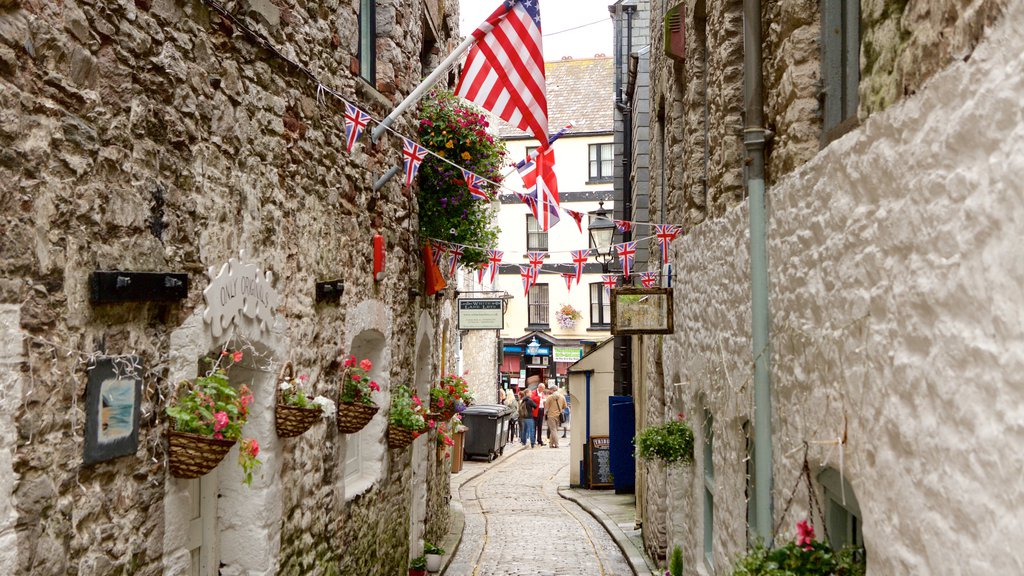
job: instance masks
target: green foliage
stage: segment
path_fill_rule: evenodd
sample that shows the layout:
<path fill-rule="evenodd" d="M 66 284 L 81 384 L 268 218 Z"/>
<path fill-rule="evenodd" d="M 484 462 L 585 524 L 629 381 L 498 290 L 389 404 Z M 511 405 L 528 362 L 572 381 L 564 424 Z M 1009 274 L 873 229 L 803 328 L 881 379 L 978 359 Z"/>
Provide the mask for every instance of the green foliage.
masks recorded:
<path fill-rule="evenodd" d="M 672 553 L 669 565 L 669 574 L 672 576 L 683 576 L 683 564 L 682 551 L 679 546 L 675 546 Z"/>
<path fill-rule="evenodd" d="M 419 214 L 420 232 L 422 236 L 467 245 L 488 247 L 496 245 L 499 231 L 495 223 L 496 215 L 488 203 L 471 197 L 460 169 L 429 155 L 419 169 Z M 446 91 L 435 90 L 424 100 L 418 132 L 421 144 L 447 159 L 493 182 L 500 182 L 503 163 L 507 153 L 504 143 L 486 132 L 488 123 L 484 115 L 471 105 Z M 466 249 L 462 258 L 463 263 L 470 265 L 486 262 L 486 253 L 477 249 Z M 482 188 L 493 196 L 496 192 L 495 186 L 488 184 Z"/>
<path fill-rule="evenodd" d="M 445 550 L 439 547 L 428 542 L 424 542 L 424 554 L 430 554 L 441 555 L 445 554 Z"/>
<path fill-rule="evenodd" d="M 692 430 L 682 419 L 670 421 L 663 425 L 646 428 L 634 438 L 637 456 L 645 460 L 660 460 L 668 464 L 680 463 L 685 464 L 693 464 L 694 436 Z"/>
<path fill-rule="evenodd" d="M 759 544 L 738 559 L 731 576 L 865 576 L 862 549 L 845 548 L 837 553 L 826 544 L 817 540 L 801 545 L 791 541 L 780 547 L 770 550 Z"/>
<path fill-rule="evenodd" d="M 415 570 L 426 570 L 426 557 L 422 555 L 417 557 L 410 560 L 409 568 Z"/>
<path fill-rule="evenodd" d="M 407 386 L 399 385 L 392 396 L 392 403 L 389 415 L 389 425 L 412 430 L 422 430 L 426 428 L 426 422 L 424 415 L 426 411 L 420 399 L 412 393 Z"/>
<path fill-rule="evenodd" d="M 368 358 L 357 362 L 354 356 L 350 355 L 344 362 L 345 371 L 343 377 L 340 399 L 341 403 L 372 405 L 376 405 L 371 394 L 380 390 L 379 384 L 369 378 L 368 373 L 372 368 L 372 363 Z"/>

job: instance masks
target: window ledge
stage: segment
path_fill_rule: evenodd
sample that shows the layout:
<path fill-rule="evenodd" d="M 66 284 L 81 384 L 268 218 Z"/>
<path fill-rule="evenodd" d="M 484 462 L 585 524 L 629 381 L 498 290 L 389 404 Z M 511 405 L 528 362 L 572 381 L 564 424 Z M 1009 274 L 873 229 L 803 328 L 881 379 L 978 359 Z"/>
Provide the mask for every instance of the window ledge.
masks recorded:
<path fill-rule="evenodd" d="M 589 185 L 600 184 L 604 184 L 608 183 L 613 182 L 613 177 L 603 177 L 599 178 L 589 178 L 585 183 Z"/>
<path fill-rule="evenodd" d="M 534 331 L 547 331 L 551 329 L 549 324 L 527 324 L 527 330 Z"/>
<path fill-rule="evenodd" d="M 605 332 L 610 331 L 610 324 L 599 324 L 593 325 L 587 328 L 587 332 Z"/>

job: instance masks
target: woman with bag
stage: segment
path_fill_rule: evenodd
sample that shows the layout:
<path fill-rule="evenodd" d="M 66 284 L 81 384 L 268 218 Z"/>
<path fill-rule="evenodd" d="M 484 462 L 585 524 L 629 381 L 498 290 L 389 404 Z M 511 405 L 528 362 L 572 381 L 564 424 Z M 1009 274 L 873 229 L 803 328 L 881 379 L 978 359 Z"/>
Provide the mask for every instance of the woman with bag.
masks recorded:
<path fill-rule="evenodd" d="M 536 404 L 528 392 L 525 389 L 519 402 L 518 412 L 521 425 L 520 438 L 521 443 L 525 447 L 528 437 L 531 448 L 533 448 L 536 442 L 535 438 L 533 413 L 536 408 Z"/>

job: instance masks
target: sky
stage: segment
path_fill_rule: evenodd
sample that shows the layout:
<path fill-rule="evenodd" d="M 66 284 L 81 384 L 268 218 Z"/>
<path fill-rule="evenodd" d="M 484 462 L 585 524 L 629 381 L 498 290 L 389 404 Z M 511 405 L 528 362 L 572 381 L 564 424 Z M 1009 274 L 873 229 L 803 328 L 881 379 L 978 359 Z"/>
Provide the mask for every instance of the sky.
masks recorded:
<path fill-rule="evenodd" d="M 557 61 L 566 55 L 575 58 L 592 58 L 596 53 L 612 57 L 612 27 L 608 7 L 612 0 L 541 0 L 541 13 L 544 57 L 546 61 Z M 500 0 L 460 0 L 460 23 L 462 35 L 468 35 L 498 7 Z"/>

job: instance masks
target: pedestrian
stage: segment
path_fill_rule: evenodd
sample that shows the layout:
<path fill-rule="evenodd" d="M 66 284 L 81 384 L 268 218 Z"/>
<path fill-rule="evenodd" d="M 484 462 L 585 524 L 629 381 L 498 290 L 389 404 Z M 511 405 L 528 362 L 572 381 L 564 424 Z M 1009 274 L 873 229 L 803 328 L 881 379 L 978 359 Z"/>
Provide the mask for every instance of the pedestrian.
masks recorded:
<path fill-rule="evenodd" d="M 518 400 L 512 390 L 503 390 L 503 404 L 512 410 L 509 426 L 509 431 L 508 442 L 514 442 L 518 434 L 519 423 Z"/>
<path fill-rule="evenodd" d="M 536 443 L 544 446 L 542 431 L 544 420 L 544 410 L 545 384 L 539 383 L 530 395 L 537 407 L 533 412 L 533 416 L 536 439 Z"/>
<path fill-rule="evenodd" d="M 566 402 L 560 391 L 556 388 L 545 398 L 545 411 L 547 420 L 548 432 L 548 443 L 551 448 L 559 448 L 559 443 L 558 428 L 560 428 L 562 411 L 566 406 Z"/>
<path fill-rule="evenodd" d="M 534 420 L 532 415 L 536 408 L 536 404 L 530 395 L 525 389 L 519 403 L 518 412 L 521 425 L 520 440 L 524 448 L 528 438 L 531 448 L 535 446 L 534 426 Z"/>
<path fill-rule="evenodd" d="M 566 438 L 566 435 L 569 428 L 569 424 L 571 413 L 571 409 L 570 405 L 571 401 L 571 397 L 563 393 L 563 396 L 566 402 L 566 406 L 563 410 L 562 427 L 562 438 Z"/>

